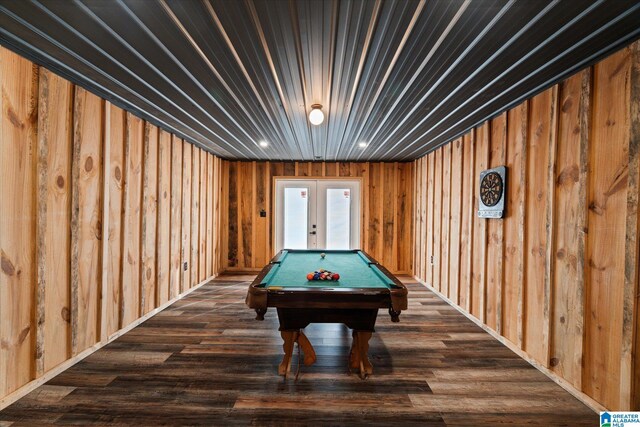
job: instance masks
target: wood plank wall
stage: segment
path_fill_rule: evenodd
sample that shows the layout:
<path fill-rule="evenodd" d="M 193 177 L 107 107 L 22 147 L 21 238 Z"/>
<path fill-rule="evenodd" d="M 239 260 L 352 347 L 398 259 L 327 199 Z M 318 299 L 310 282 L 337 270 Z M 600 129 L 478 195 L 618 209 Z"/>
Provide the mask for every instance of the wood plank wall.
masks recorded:
<path fill-rule="evenodd" d="M 567 386 L 611 410 L 640 410 L 640 349 L 638 305 L 638 239 L 639 223 L 638 196 L 640 128 L 640 41 L 470 131 L 466 135 L 415 161 L 414 226 L 415 233 L 414 274 L 484 325 Z M 507 216 L 502 220 L 478 219 L 478 178 L 481 170 L 507 164 Z"/>
<path fill-rule="evenodd" d="M 219 201 L 221 163 L 220 159 L 118 108 L 4 48 L 0 48 L 0 82 L 2 90 L 0 129 L 0 344 L 0 401 L 68 360 L 117 335 L 120 330 L 208 278 L 217 275 L 220 270 L 218 237 L 220 228 Z M 180 237 L 193 235 L 193 243 Z M 193 172 L 193 180 L 183 178 Z"/>
<path fill-rule="evenodd" d="M 272 227 L 272 215 L 274 208 L 272 189 L 274 177 L 362 177 L 363 209 L 361 223 L 362 248 L 395 273 L 410 273 L 412 258 L 412 207 L 413 163 L 300 162 L 263 162 L 223 161 L 223 184 L 221 195 L 226 204 L 221 208 L 224 227 L 229 232 L 222 238 L 220 262 L 225 270 L 255 270 L 263 267 L 274 254 L 274 239 Z M 267 210 L 267 217 L 259 217 L 261 208 Z"/>

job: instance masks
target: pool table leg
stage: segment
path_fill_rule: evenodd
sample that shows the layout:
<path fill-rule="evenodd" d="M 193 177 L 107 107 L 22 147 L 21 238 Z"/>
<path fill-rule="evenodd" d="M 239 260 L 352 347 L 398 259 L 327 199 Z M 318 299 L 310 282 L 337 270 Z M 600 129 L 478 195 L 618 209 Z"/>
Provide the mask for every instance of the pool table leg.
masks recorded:
<path fill-rule="evenodd" d="M 282 361 L 279 366 L 278 371 L 279 375 L 282 375 L 286 377 L 290 369 L 291 361 L 293 350 L 294 344 L 298 337 L 299 331 L 297 330 L 284 330 L 280 332 L 284 342 L 283 347 L 285 354 Z"/>
<path fill-rule="evenodd" d="M 373 368 L 368 358 L 369 341 L 373 333 L 369 331 L 359 331 L 353 330 L 353 340 L 350 355 L 349 365 L 351 369 L 355 369 L 359 370 L 360 379 L 365 379 L 367 376 L 372 374 Z"/>
<path fill-rule="evenodd" d="M 283 347 L 285 354 L 278 370 L 279 374 L 286 377 L 290 369 L 291 362 L 294 345 L 297 341 L 299 347 L 304 355 L 304 365 L 308 366 L 313 364 L 316 360 L 316 355 L 312 345 L 311 344 L 308 339 L 301 330 L 284 330 L 280 332 L 284 342 Z"/>

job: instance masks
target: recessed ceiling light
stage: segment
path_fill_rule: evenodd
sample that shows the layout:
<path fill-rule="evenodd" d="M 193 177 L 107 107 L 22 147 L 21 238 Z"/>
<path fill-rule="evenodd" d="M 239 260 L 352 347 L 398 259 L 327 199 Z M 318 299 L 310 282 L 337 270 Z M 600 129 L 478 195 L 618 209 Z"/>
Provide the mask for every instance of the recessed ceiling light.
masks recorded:
<path fill-rule="evenodd" d="M 259 142 L 259 145 L 264 148 L 268 147 L 268 142 L 263 140 Z"/>
<path fill-rule="evenodd" d="M 368 143 L 366 142 L 359 142 L 358 146 L 361 148 L 363 148 L 367 147 Z"/>

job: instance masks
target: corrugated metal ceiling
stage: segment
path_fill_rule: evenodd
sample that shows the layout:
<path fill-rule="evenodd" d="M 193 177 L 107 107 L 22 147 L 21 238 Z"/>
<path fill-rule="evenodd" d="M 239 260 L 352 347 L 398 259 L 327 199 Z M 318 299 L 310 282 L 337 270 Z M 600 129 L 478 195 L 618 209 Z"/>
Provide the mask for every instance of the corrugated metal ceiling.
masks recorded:
<path fill-rule="evenodd" d="M 476 0 L 470 1 L 232 0 L 0 1 L 0 43 L 48 67 L 75 82 L 225 158 L 249 159 L 364 160 L 412 160 L 465 132 L 469 128 L 532 95 L 640 36 L 640 1 L 504 1 Z M 319 126 L 311 126 L 306 118 L 312 104 L 321 103 L 327 119 Z M 258 145 L 263 139 L 271 144 L 265 149 Z M 359 148 L 357 142 L 368 142 L 366 149 Z"/>

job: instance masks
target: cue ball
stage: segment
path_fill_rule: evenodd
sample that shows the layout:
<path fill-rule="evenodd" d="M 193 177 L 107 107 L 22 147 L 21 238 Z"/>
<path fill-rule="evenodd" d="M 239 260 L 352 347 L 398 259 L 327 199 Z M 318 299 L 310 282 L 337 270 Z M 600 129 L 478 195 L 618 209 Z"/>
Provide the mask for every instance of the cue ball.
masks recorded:
<path fill-rule="evenodd" d="M 325 258 L 326 254 L 324 253 L 322 253 L 320 254 L 321 258 Z"/>

